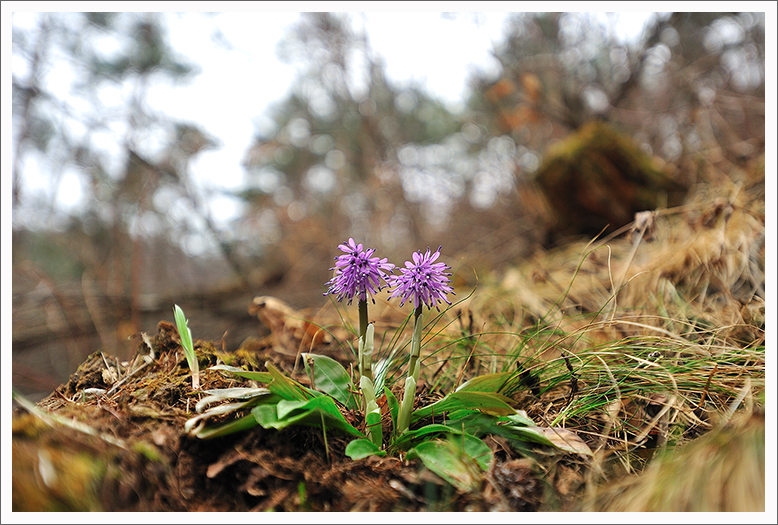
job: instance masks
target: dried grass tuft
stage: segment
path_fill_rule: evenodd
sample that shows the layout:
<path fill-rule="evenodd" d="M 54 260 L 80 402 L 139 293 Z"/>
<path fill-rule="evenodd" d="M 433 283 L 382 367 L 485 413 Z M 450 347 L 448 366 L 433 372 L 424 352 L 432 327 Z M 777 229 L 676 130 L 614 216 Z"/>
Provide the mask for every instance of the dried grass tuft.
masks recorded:
<path fill-rule="evenodd" d="M 764 415 L 755 415 L 742 416 L 736 421 L 710 432 L 704 436 L 653 461 L 641 475 L 629 477 L 599 491 L 588 510 L 601 511 L 634 512 L 658 511 L 663 512 L 765 512 L 765 426 Z"/>

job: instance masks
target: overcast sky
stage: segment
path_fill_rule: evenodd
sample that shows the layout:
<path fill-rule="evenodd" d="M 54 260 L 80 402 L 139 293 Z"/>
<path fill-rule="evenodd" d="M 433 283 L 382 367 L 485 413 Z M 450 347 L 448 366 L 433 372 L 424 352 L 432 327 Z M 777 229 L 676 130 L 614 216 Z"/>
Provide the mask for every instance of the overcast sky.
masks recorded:
<path fill-rule="evenodd" d="M 231 91 L 238 102 L 236 110 L 229 113 L 217 105 L 198 105 L 196 120 L 223 142 L 219 151 L 205 152 L 191 168 L 204 184 L 212 183 L 228 187 L 238 187 L 244 180 L 239 163 L 249 145 L 255 126 L 260 125 L 269 105 L 283 98 L 295 78 L 295 66 L 282 63 L 276 55 L 276 44 L 299 18 L 298 13 L 263 13 L 250 16 L 240 13 L 223 13 L 209 19 L 195 14 L 169 14 L 171 45 L 199 63 L 203 71 L 188 89 L 189 95 L 182 97 L 177 89 L 160 87 L 151 99 L 153 104 L 182 119 L 193 118 L 190 100 L 207 100 L 214 93 Z M 350 14 L 356 30 L 366 32 L 371 50 L 385 61 L 387 78 L 397 84 L 421 83 L 432 94 L 442 99 L 453 109 L 463 106 L 468 77 L 475 70 L 497 74 L 500 68 L 490 51 L 503 40 L 503 25 L 510 13 L 504 12 L 442 14 L 438 12 L 367 12 Z M 632 39 L 639 34 L 650 13 L 622 13 L 612 20 L 619 36 Z M 230 51 L 214 47 L 210 39 L 202 36 L 217 28 L 235 48 Z M 216 205 L 215 214 L 225 220 L 236 211 L 226 199 Z M 262 71 L 262 78 L 257 78 L 257 71 Z"/>
<path fill-rule="evenodd" d="M 150 103 L 175 117 L 198 120 L 209 133 L 219 138 L 222 147 L 218 151 L 204 152 L 192 166 L 193 173 L 202 183 L 234 188 L 243 184 L 243 172 L 240 163 L 251 141 L 255 128 L 261 124 L 269 106 L 285 97 L 296 76 L 295 66 L 281 62 L 276 54 L 276 44 L 299 18 L 298 13 L 263 13 L 250 16 L 239 13 L 223 13 L 213 17 L 203 17 L 198 14 L 169 14 L 170 42 L 175 49 L 199 63 L 202 71 L 186 89 L 188 94 L 182 98 L 179 87 L 160 86 L 150 98 Z M 354 13 L 350 16 L 356 29 L 366 29 L 371 50 L 384 59 L 388 80 L 401 84 L 416 81 L 426 86 L 428 91 L 455 107 L 462 104 L 468 72 L 476 67 L 496 69 L 489 52 L 501 36 L 506 13 L 472 14 L 444 17 L 439 13 Z M 221 92 L 230 92 L 237 103 L 233 111 L 218 104 L 198 106 L 196 116 L 192 111 L 191 100 L 206 100 Z M 220 220 L 227 220 L 237 211 L 227 197 L 213 203 L 213 212 Z M 210 39 L 202 36 L 218 29 L 234 47 L 230 50 L 215 47 Z"/>
<path fill-rule="evenodd" d="M 274 12 L 265 10 L 252 12 L 188 13 L 166 13 L 169 43 L 174 50 L 199 66 L 201 72 L 190 81 L 176 86 L 160 83 L 149 89 L 148 102 L 152 109 L 199 125 L 220 142 L 220 148 L 202 153 L 191 165 L 191 174 L 206 194 L 218 195 L 218 189 L 235 189 L 244 183 L 244 174 L 240 164 L 256 130 L 267 120 L 267 110 L 274 103 L 283 99 L 296 77 L 295 66 L 278 60 L 277 44 L 299 18 L 299 12 Z M 366 32 L 369 46 L 375 56 L 384 59 L 387 78 L 397 86 L 417 82 L 454 109 L 462 106 L 469 76 L 475 71 L 498 74 L 499 68 L 490 52 L 503 38 L 503 28 L 511 3 L 471 4 L 480 8 L 498 7 L 500 11 L 451 13 L 408 11 L 397 11 L 399 6 L 414 10 L 419 4 L 390 4 L 387 12 L 352 12 L 350 16 L 356 30 Z M 77 207 L 87 196 L 76 172 L 66 172 L 58 192 L 58 203 L 66 209 Z M 637 37 L 649 13 L 635 12 L 603 17 L 622 38 Z M 214 219 L 224 226 L 240 212 L 237 201 L 224 196 L 211 199 L 210 206 Z M 48 179 L 42 170 L 37 170 L 34 159 L 28 159 L 24 181 L 27 192 L 46 187 Z M 14 13 L 13 26 L 31 27 L 36 24 L 36 13 Z M 66 71 L 55 72 L 51 76 L 52 89 L 64 89 L 72 80 Z M 236 4 L 241 9 L 266 8 L 267 4 Z M 141 9 L 136 4 L 118 3 L 132 10 Z M 28 8 L 37 3 L 15 3 Z M 341 4 L 349 9 L 355 9 L 355 4 Z M 436 8 L 440 4 L 420 4 Z M 218 3 L 228 9 L 234 5 Z M 375 4 L 357 4 L 373 8 Z"/>

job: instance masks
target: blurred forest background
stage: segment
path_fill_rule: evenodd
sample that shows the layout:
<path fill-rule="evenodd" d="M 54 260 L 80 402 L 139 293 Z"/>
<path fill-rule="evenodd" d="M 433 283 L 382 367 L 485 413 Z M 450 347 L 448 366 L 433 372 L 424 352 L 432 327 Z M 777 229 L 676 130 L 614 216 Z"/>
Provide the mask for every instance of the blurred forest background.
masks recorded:
<path fill-rule="evenodd" d="M 593 236 L 607 226 L 612 233 L 632 220 L 644 203 L 624 188 L 620 214 L 573 202 L 597 197 L 580 188 L 549 185 L 556 154 L 576 132 L 597 133 L 591 122 L 607 123 L 651 162 L 646 170 L 662 177 L 652 208 L 673 204 L 664 198 L 764 162 L 765 116 L 765 18 L 763 13 L 677 13 L 652 16 L 639 39 L 629 45 L 616 37 L 601 20 L 586 13 L 511 14 L 493 54 L 500 66 L 499 74 L 472 72 L 466 106 L 454 112 L 421 85 L 395 85 L 385 76 L 386 65 L 351 22 L 353 14 L 304 13 L 274 51 L 300 71 L 291 91 L 273 107 L 272 125 L 257 131 L 243 157 L 244 185 L 228 197 L 240 200 L 242 213 L 226 227 L 215 222 L 207 193 L 191 176 L 190 165 L 203 151 L 220 147 L 220 139 L 191 121 L 178 121 L 149 106 L 148 94 L 159 83 L 181 84 L 198 74 L 198 65 L 182 58 L 168 43 L 165 15 L 130 13 L 38 14 L 34 27 L 13 29 L 13 60 L 24 64 L 13 74 L 13 385 L 36 401 L 66 380 L 86 355 L 99 350 L 127 359 L 139 344 L 139 332 L 155 332 L 157 321 L 172 320 L 172 304 L 183 306 L 195 339 L 223 340 L 229 350 L 263 328 L 246 310 L 255 295 L 274 295 L 299 308 L 317 308 L 329 300 L 322 295 L 337 244 L 351 236 L 399 264 L 415 250 L 442 245 L 460 286 L 472 287 L 477 275 L 500 271 L 512 262 L 576 236 Z M 75 177 L 90 194 L 76 209 L 59 207 L 56 196 Z M 67 63 L 76 81 L 68 91 L 53 85 L 48 77 L 54 63 Z M 25 191 L 25 179 L 44 176 L 46 191 Z M 121 92 L 120 104 L 106 104 L 105 90 Z M 367 79 L 368 92 L 354 87 L 354 74 Z M 213 101 L 191 100 L 193 111 Z M 257 82 L 273 82 L 257 72 Z"/>

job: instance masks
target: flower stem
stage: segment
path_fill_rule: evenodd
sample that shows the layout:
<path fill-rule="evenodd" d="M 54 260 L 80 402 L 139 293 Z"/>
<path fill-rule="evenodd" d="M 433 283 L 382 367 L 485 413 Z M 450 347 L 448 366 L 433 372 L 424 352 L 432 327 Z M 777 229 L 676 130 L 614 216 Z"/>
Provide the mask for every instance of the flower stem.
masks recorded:
<path fill-rule="evenodd" d="M 367 301 L 358 301 L 360 328 L 358 350 L 358 364 L 360 376 L 368 377 L 372 381 L 373 377 L 372 373 L 372 369 L 373 337 L 374 337 L 372 327 L 368 324 L 367 309 Z"/>
<path fill-rule="evenodd" d="M 420 360 L 421 335 L 423 320 L 422 306 L 421 304 L 415 309 L 413 334 L 411 341 L 411 350 L 409 362 L 408 376 L 406 381 L 398 419 L 398 436 L 408 430 L 410 422 L 410 417 L 413 406 L 414 397 L 420 371 L 419 358 Z"/>
<path fill-rule="evenodd" d="M 359 337 L 364 338 L 367 329 L 368 321 L 368 317 L 367 310 L 368 306 L 366 300 L 358 300 L 359 322 Z"/>
<path fill-rule="evenodd" d="M 378 448 L 382 447 L 381 413 L 376 401 L 374 387 L 372 381 L 363 375 L 360 379 L 360 388 L 363 394 L 365 402 L 365 414 L 366 428 L 371 440 Z"/>
<path fill-rule="evenodd" d="M 400 436 L 409 429 L 410 417 L 413 407 L 416 388 L 416 381 L 410 376 L 406 378 L 403 395 L 397 425 L 397 437 Z"/>
<path fill-rule="evenodd" d="M 421 341 L 421 335 L 423 320 L 422 305 L 420 304 L 415 311 L 414 328 L 411 343 L 411 351 L 410 355 L 408 377 L 413 377 L 414 381 L 418 382 L 420 368 L 419 364 Z"/>

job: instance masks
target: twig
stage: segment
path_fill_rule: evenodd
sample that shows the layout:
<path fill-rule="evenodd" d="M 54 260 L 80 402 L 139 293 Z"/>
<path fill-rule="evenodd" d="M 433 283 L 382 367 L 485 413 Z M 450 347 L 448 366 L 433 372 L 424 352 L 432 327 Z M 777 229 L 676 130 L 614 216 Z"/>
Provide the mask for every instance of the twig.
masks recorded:
<path fill-rule="evenodd" d="M 672 408 L 676 401 L 676 396 L 671 396 L 669 400 L 665 403 L 660 411 L 653 418 L 646 427 L 642 430 L 640 434 L 636 436 L 633 440 L 634 444 L 638 445 L 647 437 L 650 432 L 657 424 L 664 415 Z"/>
<path fill-rule="evenodd" d="M 720 366 L 717 362 L 712 370 L 707 379 L 706 384 L 703 390 L 700 400 L 697 405 L 694 409 L 696 412 L 700 412 L 702 408 L 705 399 L 713 376 L 714 376 Z"/>
<path fill-rule="evenodd" d="M 143 369 L 154 361 L 148 356 L 143 355 L 144 362 L 141 366 L 129 373 L 122 379 L 116 382 L 108 392 L 105 397 L 110 397 L 117 389 L 129 379 L 134 376 Z"/>
<path fill-rule="evenodd" d="M 118 372 L 118 367 L 117 369 L 117 373 L 114 373 L 111 369 L 105 356 L 103 352 L 101 352 L 101 357 L 105 366 L 109 373 L 111 377 L 112 381 L 112 383 L 118 380 L 117 374 Z"/>

